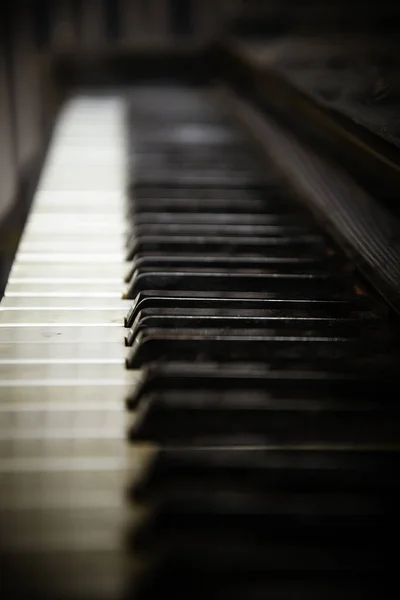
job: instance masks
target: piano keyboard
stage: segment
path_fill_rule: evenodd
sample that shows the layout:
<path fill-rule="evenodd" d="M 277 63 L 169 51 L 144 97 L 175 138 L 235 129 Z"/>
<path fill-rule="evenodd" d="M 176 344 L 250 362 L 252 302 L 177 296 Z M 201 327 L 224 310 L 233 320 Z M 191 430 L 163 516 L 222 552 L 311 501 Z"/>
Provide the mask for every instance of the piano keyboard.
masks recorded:
<path fill-rule="evenodd" d="M 336 598 L 373 597 L 390 558 L 384 542 L 392 526 L 398 494 L 398 409 L 394 400 L 399 387 L 397 333 L 386 308 L 358 280 L 347 259 L 262 160 L 209 91 L 195 88 L 137 87 L 125 98 L 109 95 L 81 95 L 70 101 L 62 112 L 0 308 L 0 478 L 0 555 L 7 569 L 10 590 L 40 597 L 86 599 L 155 598 L 170 592 L 177 598 Z"/>
<path fill-rule="evenodd" d="M 1 304 L 0 317 L 1 454 L 0 469 L 2 488 L 0 503 L 1 548 L 12 565 L 12 589 L 21 581 L 31 584 L 38 597 L 101 598 L 118 598 L 124 549 L 120 534 L 129 515 L 125 507 L 124 492 L 128 475 L 134 471 L 138 453 L 132 455 L 124 440 L 125 422 L 124 398 L 136 376 L 124 368 L 125 355 L 123 321 L 131 303 L 122 299 L 124 267 L 124 186 L 125 176 L 124 103 L 119 97 L 82 97 L 74 99 L 65 107 L 58 121 L 45 165 Z"/>

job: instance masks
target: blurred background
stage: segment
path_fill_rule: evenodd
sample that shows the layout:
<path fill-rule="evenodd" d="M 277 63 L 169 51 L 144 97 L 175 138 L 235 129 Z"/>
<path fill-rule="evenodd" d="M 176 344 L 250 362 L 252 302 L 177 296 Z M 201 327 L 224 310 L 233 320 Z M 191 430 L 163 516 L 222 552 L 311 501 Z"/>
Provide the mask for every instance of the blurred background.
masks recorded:
<path fill-rule="evenodd" d="M 57 110 L 66 92 L 66 83 L 73 70 L 71 65 L 87 66 L 84 79 L 100 82 L 117 80 L 123 71 L 122 65 L 133 56 L 145 53 L 155 55 L 191 52 L 214 41 L 234 38 L 246 40 L 286 40 L 268 53 L 278 65 L 284 63 L 294 77 L 303 76 L 301 83 L 325 100 L 348 108 L 346 88 L 359 104 L 386 100 L 389 95 L 395 108 L 395 131 L 400 130 L 397 124 L 397 65 L 391 67 L 390 77 L 382 76 L 371 53 L 365 54 L 367 49 L 379 47 L 382 55 L 382 34 L 386 44 L 383 50 L 385 67 L 396 62 L 398 13 L 397 3 L 384 1 L 264 0 L 16 0 L 2 3 L 0 10 L 0 260 L 0 293 L 3 288 L 29 204 Z M 326 73 L 308 67 L 318 61 L 329 66 L 329 58 L 337 79 L 320 84 Z M 334 39 L 335 52 L 348 60 L 345 78 L 343 66 L 331 57 L 332 43 Z M 361 53 L 364 60 L 349 68 L 349 62 Z M 144 66 L 150 71 L 156 67 L 154 61 Z M 378 36 L 379 43 L 371 41 L 371 36 Z M 379 124 L 381 133 L 385 134 L 385 125 Z M 258 55 L 265 58 L 267 53 L 259 50 Z M 125 76 L 133 73 L 125 68 Z"/>

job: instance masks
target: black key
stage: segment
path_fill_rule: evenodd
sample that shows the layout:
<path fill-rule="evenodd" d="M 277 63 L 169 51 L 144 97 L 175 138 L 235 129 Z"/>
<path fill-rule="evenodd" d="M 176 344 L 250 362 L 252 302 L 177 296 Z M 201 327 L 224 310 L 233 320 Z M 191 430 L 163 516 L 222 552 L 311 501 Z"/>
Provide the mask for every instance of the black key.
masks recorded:
<path fill-rule="evenodd" d="M 173 172 L 178 169 L 184 172 L 203 172 L 207 175 L 233 172 L 243 174 L 243 173 L 257 177 L 258 174 L 254 164 L 248 157 L 234 157 L 228 156 L 225 158 L 216 155 L 212 152 L 207 153 L 189 152 L 180 151 L 180 152 L 175 151 L 164 153 L 159 153 L 141 152 L 136 155 L 135 162 L 137 171 L 141 169 L 148 171 L 152 170 L 164 173 L 168 170 Z"/>
<path fill-rule="evenodd" d="M 240 433 L 259 436 L 272 443 L 325 443 L 390 444 L 398 441 L 400 427 L 400 408 L 391 401 L 385 402 L 378 398 L 363 400 L 332 396 L 308 399 L 296 398 L 296 392 L 289 398 L 273 398 L 269 393 L 243 392 L 232 391 L 228 394 L 198 390 L 189 392 L 176 390 L 161 392 L 142 398 L 134 422 L 129 433 L 132 440 L 149 440 L 164 443 L 179 441 L 204 444 L 206 439 L 212 441 L 222 436 Z"/>
<path fill-rule="evenodd" d="M 188 212 L 177 213 L 175 212 L 140 212 L 135 215 L 134 220 L 135 224 L 139 225 L 148 224 L 170 224 L 195 225 L 204 224 L 243 225 L 282 226 L 288 226 L 292 225 L 297 226 L 313 225 L 312 218 L 303 215 L 286 213 L 282 215 L 276 214 L 270 214 L 220 213 L 216 212 L 195 214 Z"/>
<path fill-rule="evenodd" d="M 190 236 L 158 236 L 142 236 L 131 243 L 127 253 L 126 260 L 132 260 L 137 254 L 156 253 L 186 253 L 191 254 L 199 252 L 209 254 L 218 253 L 226 255 L 241 254 L 246 254 L 254 256 L 286 257 L 295 255 L 304 256 L 325 256 L 325 246 L 321 237 L 310 235 L 277 238 L 269 237 L 250 237 Z"/>
<path fill-rule="evenodd" d="M 139 311 L 130 310 L 125 321 L 125 327 L 134 327 L 147 319 L 166 319 L 165 323 L 168 323 L 168 319 L 177 319 L 177 325 L 181 324 L 179 319 L 190 319 L 195 323 L 202 323 L 203 319 L 209 319 L 210 324 L 220 318 L 222 323 L 226 319 L 233 319 L 232 324 L 238 323 L 242 326 L 248 318 L 248 327 L 257 320 L 272 327 L 297 327 L 297 321 L 302 328 L 308 324 L 313 328 L 317 325 L 321 327 L 328 326 L 343 325 L 366 327 L 382 327 L 383 331 L 388 331 L 387 322 L 376 313 L 371 310 L 363 310 L 361 305 L 357 311 L 357 305 L 343 306 L 342 302 L 338 302 L 338 306 L 321 301 L 319 306 L 318 302 L 314 303 L 299 300 L 297 304 L 294 300 L 288 307 L 281 308 L 274 306 L 270 308 L 267 301 L 265 304 L 266 308 L 244 308 L 240 306 L 236 308 L 211 308 L 206 306 L 201 308 L 169 307 L 165 308 L 161 306 L 144 308 Z"/>
<path fill-rule="evenodd" d="M 317 570 L 369 570 L 364 560 L 375 555 L 376 561 L 370 568 L 383 569 L 385 562 L 380 546 L 390 529 L 395 510 L 395 506 L 388 497 L 384 503 L 381 498 L 354 494 L 307 494 L 229 493 L 195 492 L 178 490 L 167 494 L 162 494 L 146 518 L 134 532 L 135 547 L 138 551 L 155 552 L 170 544 L 182 559 L 184 548 L 191 557 L 197 555 L 198 565 L 208 564 L 208 569 L 225 570 L 229 563 L 240 571 L 299 570 L 313 568 Z M 204 553 L 206 542 L 214 563 L 214 568 Z M 227 553 L 213 553 L 217 547 L 220 552 L 223 546 Z"/>
<path fill-rule="evenodd" d="M 252 156 L 242 150 L 242 152 L 230 152 L 226 146 L 199 146 L 195 147 L 186 145 L 184 146 L 175 145 L 165 149 L 163 152 L 154 147 L 154 151 L 151 147 L 137 148 L 136 154 L 132 157 L 134 161 L 145 166 L 160 168 L 180 166 L 183 169 L 196 169 L 199 165 L 206 170 L 218 168 L 225 170 L 230 168 L 247 169 L 257 173 L 257 165 Z"/>
<path fill-rule="evenodd" d="M 144 169 L 135 174 L 133 185 L 137 186 L 144 185 L 158 185 L 161 187 L 169 187 L 173 186 L 180 187 L 191 187 L 204 186 L 220 188 L 238 188 L 250 185 L 262 186 L 265 182 L 261 176 L 256 178 L 252 172 L 248 173 L 245 172 L 241 173 L 234 170 L 235 169 L 225 171 L 216 169 L 215 171 L 207 171 L 199 169 L 193 171 L 189 170 L 185 171 L 180 168 L 175 168 L 174 170 Z"/>
<path fill-rule="evenodd" d="M 300 224 L 285 225 L 241 224 L 198 223 L 194 224 L 174 223 L 154 223 L 136 224 L 132 227 L 132 235 L 128 243 L 128 247 L 134 244 L 135 240 L 143 236 L 182 236 L 211 237 L 224 236 L 231 237 L 235 236 L 242 237 L 256 236 L 254 237 L 270 237 L 274 238 L 281 237 L 286 238 L 297 235 L 307 235 L 312 233 L 311 228 Z"/>
<path fill-rule="evenodd" d="M 163 271 L 168 270 L 189 272 L 232 271 L 237 271 L 265 273 L 307 273 L 311 274 L 325 272 L 332 270 L 334 265 L 333 261 L 324 260 L 320 258 L 303 257 L 285 257 L 277 258 L 242 256 L 227 257 L 219 255 L 210 256 L 198 254 L 192 255 L 177 254 L 175 255 L 162 255 L 136 256 L 125 275 L 125 282 L 129 282 L 134 274 L 146 272 Z"/>
<path fill-rule="evenodd" d="M 356 370 L 341 368 L 334 371 L 318 369 L 318 365 L 313 363 L 310 368 L 302 370 L 288 369 L 271 369 L 267 365 L 231 364 L 223 363 L 218 365 L 207 363 L 176 363 L 172 362 L 167 363 L 149 364 L 142 373 L 137 383 L 127 396 L 127 406 L 133 409 L 144 395 L 166 390 L 234 390 L 239 391 L 262 390 L 278 396 L 292 394 L 296 391 L 297 396 L 312 397 L 327 393 L 344 395 L 348 397 L 364 395 L 381 395 L 396 399 L 400 388 L 400 380 L 397 368 L 376 368 Z"/>
<path fill-rule="evenodd" d="M 248 520 L 246 537 L 244 530 L 227 535 L 220 533 L 221 525 L 213 520 L 210 524 L 214 529 L 207 527 L 200 531 L 206 520 L 199 520 L 197 529 L 188 527 L 187 520 L 182 520 L 182 526 L 172 535 L 172 529 L 178 525 L 177 521 L 159 512 L 155 523 L 145 522 L 132 540 L 135 550 L 164 563 L 165 570 L 174 575 L 170 582 L 179 580 L 179 573 L 203 583 L 202 589 L 213 589 L 213 598 L 215 589 L 213 583 L 216 576 L 221 582 L 224 577 L 238 584 L 238 588 L 262 576 L 267 583 L 279 577 L 287 581 L 297 577 L 303 580 L 312 574 L 313 580 L 322 581 L 332 578 L 337 582 L 358 577 L 364 582 L 366 577 L 382 578 L 388 575 L 390 556 L 384 537 L 390 533 L 390 524 L 370 524 L 366 518 L 357 528 L 356 518 L 354 528 L 337 527 L 337 539 L 316 540 L 312 535 L 317 529 L 308 528 L 311 539 L 307 539 L 307 526 L 303 531 L 293 530 L 293 540 L 280 539 L 274 528 L 268 534 L 268 522 L 257 524 L 257 519 Z M 251 534 L 259 531 L 258 539 L 251 539 Z M 248 595 L 238 596 L 245 600 Z M 370 529 L 370 537 L 365 536 Z"/>
<path fill-rule="evenodd" d="M 194 293 L 174 292 L 142 291 L 137 296 L 127 316 L 125 326 L 131 327 L 138 313 L 146 308 L 159 309 L 183 309 L 191 311 L 198 309 L 211 309 L 221 311 L 234 309 L 239 311 L 250 310 L 277 311 L 279 315 L 285 316 L 286 311 L 300 311 L 300 314 L 318 311 L 317 315 L 321 316 L 325 314 L 333 318 L 354 318 L 362 314 L 368 319 L 372 313 L 371 303 L 366 299 L 358 296 L 351 300 L 316 299 L 268 298 L 265 294 L 259 293 L 228 292 L 224 293 Z"/>
<path fill-rule="evenodd" d="M 163 271 L 143 273 L 133 277 L 125 294 L 126 298 L 135 299 L 138 293 L 144 290 L 177 291 L 181 290 L 198 291 L 222 292 L 246 290 L 248 292 L 262 292 L 268 294 L 286 295 L 295 298 L 317 297 L 354 295 L 351 289 L 351 279 L 348 275 L 342 274 L 336 275 L 331 273 L 317 274 L 293 274 L 289 273 L 281 274 L 262 274 L 244 273 L 238 274 L 234 271 L 229 273 L 223 272 L 195 273 Z"/>
<path fill-rule="evenodd" d="M 242 198 L 236 197 L 235 190 L 226 190 L 223 195 L 210 188 L 207 198 L 206 194 L 207 190 L 202 190 L 195 194 L 183 188 L 181 190 L 161 189 L 154 195 L 147 196 L 141 189 L 136 195 L 129 207 L 128 214 L 134 214 L 144 212 L 151 212 L 158 213 L 162 212 L 194 214 L 215 213 L 227 212 L 231 214 L 263 214 L 268 213 L 280 217 L 285 214 L 293 214 L 293 207 L 280 200 L 246 197 Z"/>
<path fill-rule="evenodd" d="M 172 122 L 163 119 L 164 122 L 160 121 L 151 124 L 147 127 L 138 128 L 138 138 L 137 145 L 140 147 L 145 144 L 150 146 L 152 144 L 156 145 L 158 150 L 160 145 L 172 144 L 173 145 L 178 144 L 182 147 L 197 147 L 200 145 L 212 148 L 213 145 L 228 144 L 232 143 L 237 144 L 244 140 L 242 135 L 235 129 L 226 127 L 224 124 L 220 123 L 207 126 L 201 123 Z"/>
<path fill-rule="evenodd" d="M 139 332 L 127 357 L 126 364 L 128 368 L 138 368 L 147 362 L 160 361 L 197 361 L 202 360 L 219 363 L 224 361 L 241 362 L 267 362 L 275 360 L 335 360 L 350 357 L 355 353 L 360 354 L 370 352 L 376 348 L 377 340 L 338 337 L 334 338 L 327 335 L 301 335 L 297 332 L 281 332 L 256 329 L 252 330 L 233 330 L 229 331 L 209 328 L 201 330 L 179 330 L 147 329 Z M 383 339 L 384 347 L 383 351 L 388 350 L 388 343 Z"/>
<path fill-rule="evenodd" d="M 140 501 L 156 500 L 162 490 L 185 486 L 188 489 L 194 489 L 198 486 L 209 489 L 230 489 L 232 485 L 239 486 L 241 490 L 254 490 L 290 492 L 350 492 L 399 493 L 400 483 L 397 475 L 400 470 L 400 455 L 398 451 L 360 451 L 347 449 L 323 450 L 316 448 L 303 449 L 299 447 L 295 450 L 284 447 L 280 450 L 266 448 L 211 448 L 184 446 L 182 447 L 164 447 L 158 450 L 141 474 L 132 484 L 131 491 L 134 498 Z M 219 391 L 220 395 L 230 397 L 232 392 Z M 252 394 L 261 392 L 248 392 Z"/>
<path fill-rule="evenodd" d="M 262 311 L 247 311 L 243 314 L 237 311 L 227 310 L 223 313 L 214 310 L 206 309 L 183 313 L 176 309 L 171 312 L 167 309 L 145 309 L 139 312 L 127 336 L 127 345 L 130 346 L 140 331 L 148 329 L 166 329 L 175 330 L 184 329 L 188 330 L 193 329 L 219 328 L 229 334 L 229 329 L 257 329 L 277 332 L 286 330 L 304 335 L 319 335 L 324 334 L 332 337 L 339 336 L 351 337 L 365 333 L 367 329 L 377 335 L 381 332 L 383 336 L 389 332 L 378 319 L 373 318 L 369 321 L 358 318 L 352 319 L 338 319 L 315 317 L 308 315 L 298 316 L 289 314 L 285 316 L 266 314 Z"/>
<path fill-rule="evenodd" d="M 203 600 L 208 590 L 212 590 L 212 597 L 218 600 L 265 600 L 265 598 L 288 600 L 295 598 L 299 600 L 338 600 L 354 600 L 358 594 L 365 600 L 376 600 L 381 593 L 382 577 L 378 577 L 375 571 L 363 572 L 361 577 L 355 573 L 326 570 L 317 571 L 313 569 L 301 572 L 293 570 L 265 571 L 250 570 L 246 573 L 226 569 L 220 572 L 215 569 L 206 569 L 211 566 L 209 558 L 204 563 L 195 561 L 202 556 L 200 551 L 195 557 L 191 552 L 178 558 L 173 549 L 167 548 L 152 557 L 148 569 L 142 572 L 140 576 L 133 579 L 130 589 L 130 597 L 134 597 L 138 600 L 153 600 L 162 596 L 166 589 L 174 589 L 174 599 L 185 600 L 189 597 L 193 600 Z M 220 544 L 212 553 L 214 558 L 218 552 L 224 552 L 224 548 Z M 182 585 L 176 587 L 177 580 Z"/>

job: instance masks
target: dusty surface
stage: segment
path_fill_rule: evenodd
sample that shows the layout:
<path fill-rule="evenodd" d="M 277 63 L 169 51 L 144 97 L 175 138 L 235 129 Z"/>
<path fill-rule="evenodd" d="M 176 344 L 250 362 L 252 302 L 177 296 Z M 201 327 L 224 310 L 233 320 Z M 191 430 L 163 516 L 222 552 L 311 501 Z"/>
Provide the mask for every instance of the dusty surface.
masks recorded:
<path fill-rule="evenodd" d="M 289 36 L 268 42 L 246 42 L 244 47 L 254 60 L 274 69 L 301 89 L 322 103 L 338 110 L 360 124 L 400 147 L 400 42 L 393 38 L 361 35 L 355 36 L 334 35 L 321 37 L 300 36 L 296 37 Z"/>

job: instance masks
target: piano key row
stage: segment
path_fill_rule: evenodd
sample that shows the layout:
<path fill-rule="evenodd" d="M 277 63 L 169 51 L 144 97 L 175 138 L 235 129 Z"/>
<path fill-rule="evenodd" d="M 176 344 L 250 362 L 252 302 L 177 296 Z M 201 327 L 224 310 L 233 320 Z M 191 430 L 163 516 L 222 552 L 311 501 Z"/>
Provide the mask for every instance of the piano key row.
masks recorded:
<path fill-rule="evenodd" d="M 396 335 L 375 304 L 360 289 L 346 259 L 320 233 L 311 218 L 286 197 L 271 176 L 261 178 L 246 165 L 246 177 L 235 175 L 241 164 L 236 152 L 230 161 L 229 143 L 225 145 L 223 166 L 219 174 L 217 154 L 221 152 L 222 126 L 215 114 L 201 143 L 192 144 L 189 133 L 196 138 L 202 118 L 197 105 L 190 119 L 181 120 L 170 106 L 163 122 L 163 109 L 147 106 L 135 134 L 135 180 L 130 187 L 127 257 L 133 261 L 126 274 L 126 294 L 134 303 L 126 317 L 129 368 L 142 368 L 138 384 L 127 396 L 127 407 L 136 416 L 128 430 L 134 448 L 147 441 L 159 447 L 146 469 L 132 482 L 131 497 L 148 511 L 129 533 L 133 549 L 151 564 L 139 590 L 150 599 L 182 580 L 185 593 L 197 598 L 211 592 L 217 598 L 262 598 L 272 591 L 289 598 L 288 581 L 296 581 L 296 593 L 301 597 L 335 594 L 352 594 L 353 581 L 370 582 L 371 573 L 384 572 L 386 556 L 377 545 L 394 517 L 392 498 L 399 494 L 388 465 L 398 468 L 398 413 L 395 401 L 398 388 Z M 218 138 L 218 150 L 212 135 L 213 126 Z M 375 593 L 372 584 L 364 593 Z"/>
<path fill-rule="evenodd" d="M 9 574 L 15 594 L 21 584 L 30 597 L 59 597 L 61 593 L 70 598 L 111 598 L 120 596 L 125 576 L 121 570 L 125 552 L 120 532 L 140 515 L 139 508 L 130 513 L 124 499 L 127 483 L 147 455 L 139 449 L 131 450 L 125 445 L 125 431 L 131 418 L 124 410 L 124 400 L 138 375 L 124 370 L 123 319 L 131 303 L 121 300 L 124 274 L 123 235 L 125 223 L 123 101 L 119 96 L 102 97 L 82 96 L 66 105 L 57 123 L 45 165 L 0 308 L 0 475 L 3 491 L 0 503 L 0 544 L 5 576 Z"/>
<path fill-rule="evenodd" d="M 236 132 L 196 92 L 185 96 L 186 114 L 180 114 L 182 103 L 166 103 L 153 91 L 143 110 L 167 122 L 161 136 L 148 132 L 140 110 L 133 151 L 137 165 L 154 151 L 188 155 L 195 149 L 196 159 L 180 162 L 187 174 L 176 183 L 173 170 L 163 173 L 156 186 L 151 176 L 157 160 L 142 172 L 136 166 L 128 207 L 123 206 L 119 175 L 105 192 L 106 175 L 90 169 L 85 158 L 76 180 L 71 179 L 84 153 L 77 153 L 58 190 L 56 172 L 63 167 L 59 154 L 45 175 L 4 297 L 0 335 L 4 343 L 3 392 L 0 472 L 5 492 L 0 500 L 0 517 L 5 522 L 3 543 L 39 572 L 51 568 L 57 579 L 48 583 L 72 597 L 117 598 L 122 584 L 136 591 L 136 597 L 153 597 L 169 586 L 177 595 L 256 598 L 295 586 L 297 597 L 326 597 L 339 586 L 344 598 L 361 572 L 366 594 L 372 577 L 385 568 L 380 542 L 388 531 L 397 499 L 397 485 L 389 470 L 397 467 L 396 353 L 391 350 L 393 334 L 374 302 L 356 292 L 346 259 L 326 242 L 309 216 L 288 198 L 269 174 L 266 182 L 235 181 L 227 188 L 227 174 L 238 167 L 237 152 L 231 163 L 228 151 Z M 107 112 L 104 106 L 84 129 L 94 101 L 82 100 L 78 117 L 62 130 L 69 163 L 81 137 L 86 152 L 102 139 L 118 146 L 114 124 L 107 135 L 97 132 L 95 121 Z M 271 233 L 270 227 L 284 228 L 298 224 L 301 243 Z M 212 177 L 200 177 L 210 170 L 208 155 L 217 160 L 222 147 L 225 151 L 221 179 L 216 162 Z M 123 346 L 124 335 L 143 352 L 145 334 L 156 342 L 140 355 Z M 122 368 L 125 354 L 141 364 L 141 371 Z M 124 274 L 128 285 L 130 300 L 121 299 Z M 153 236 L 141 224 L 155 225 L 162 236 Z M 127 215 L 127 246 L 125 250 L 121 224 Z M 219 126 L 204 127 L 205 111 Z M 354 338 L 359 354 L 350 360 L 346 346 L 354 353 Z M 115 202 L 117 219 L 110 218 L 110 202 Z M 50 228 L 54 213 L 61 215 L 57 227 Z M 73 214 L 64 218 L 70 197 Z M 336 579 L 333 589 L 329 574 L 335 569 Z M 82 223 L 90 221 L 87 236 Z M 316 349 L 304 356 L 305 346 Z M 163 219 L 171 226 L 162 231 Z M 104 223 L 110 219 L 110 236 Z M 103 167 L 111 168 L 105 155 Z"/>

